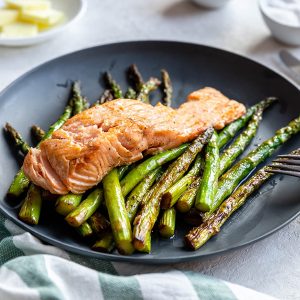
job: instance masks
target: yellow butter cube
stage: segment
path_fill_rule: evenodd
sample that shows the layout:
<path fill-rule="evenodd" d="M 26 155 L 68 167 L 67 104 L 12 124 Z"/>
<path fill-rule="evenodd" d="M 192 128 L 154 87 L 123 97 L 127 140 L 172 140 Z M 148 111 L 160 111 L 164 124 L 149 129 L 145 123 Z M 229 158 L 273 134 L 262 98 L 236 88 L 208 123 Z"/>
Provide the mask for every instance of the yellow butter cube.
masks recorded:
<path fill-rule="evenodd" d="M 2 27 L 2 31 L 0 36 L 4 38 L 18 38 L 29 37 L 34 36 L 38 34 L 38 26 L 34 24 L 30 24 L 21 22 L 17 22 L 5 25 Z"/>
<path fill-rule="evenodd" d="M 56 24 L 62 20 L 64 15 L 61 11 L 56 10 L 52 9 L 47 9 L 49 10 L 23 10 L 21 14 L 21 19 L 24 21 L 36 23 L 41 24 L 47 26 L 52 26 Z"/>
<path fill-rule="evenodd" d="M 4 25 L 17 21 L 19 13 L 18 10 L 11 9 L 7 9 L 4 8 L 0 9 L 0 27 L 2 27 Z"/>
<path fill-rule="evenodd" d="M 41 10 L 46 9 L 50 9 L 51 7 L 51 2 L 46 0 L 5 0 L 5 4 L 6 3 L 8 7 L 13 8 L 24 10 L 27 9 L 37 9 Z"/>

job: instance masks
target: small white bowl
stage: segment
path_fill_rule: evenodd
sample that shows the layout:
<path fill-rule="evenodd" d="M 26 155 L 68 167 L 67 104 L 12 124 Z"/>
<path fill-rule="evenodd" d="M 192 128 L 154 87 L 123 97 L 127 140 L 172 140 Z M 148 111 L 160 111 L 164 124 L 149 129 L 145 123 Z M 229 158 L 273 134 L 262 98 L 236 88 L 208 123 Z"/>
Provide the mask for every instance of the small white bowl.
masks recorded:
<path fill-rule="evenodd" d="M 194 0 L 192 1 L 199 5 L 204 7 L 211 8 L 218 8 L 223 6 L 229 2 L 231 0 Z"/>
<path fill-rule="evenodd" d="M 259 7 L 264 20 L 266 24 L 270 30 L 274 38 L 279 41 L 285 44 L 296 46 L 300 46 L 300 26 L 296 26 L 288 25 L 283 23 L 279 20 L 275 20 L 268 14 L 266 6 L 266 1 L 268 0 L 260 0 L 259 3 Z"/>
<path fill-rule="evenodd" d="M 23 38 L 0 38 L 0 45 L 5 46 L 14 46 L 12 47 L 28 46 L 40 43 L 53 38 L 63 31 L 82 16 L 86 9 L 87 4 L 87 0 L 50 0 L 54 8 L 60 10 L 65 14 L 65 20 L 63 23 L 56 26 L 51 29 L 38 33 L 36 36 Z M 0 1 L 0 7 L 1 5 L 1 0 Z"/>

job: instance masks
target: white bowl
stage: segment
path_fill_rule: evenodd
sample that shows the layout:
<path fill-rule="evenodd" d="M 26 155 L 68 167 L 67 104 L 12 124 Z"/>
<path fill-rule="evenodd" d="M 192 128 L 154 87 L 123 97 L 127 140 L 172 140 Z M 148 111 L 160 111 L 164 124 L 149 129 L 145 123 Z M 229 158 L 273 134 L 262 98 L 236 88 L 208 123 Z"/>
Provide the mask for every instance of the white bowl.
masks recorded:
<path fill-rule="evenodd" d="M 298 46 L 300 45 L 300 26 L 296 26 L 288 25 L 281 22 L 283 21 L 278 20 L 274 20 L 268 13 L 266 7 L 266 0 L 260 0 L 259 3 L 259 7 L 264 20 L 266 24 L 270 30 L 274 38 L 281 42 L 289 45 Z"/>
<path fill-rule="evenodd" d="M 27 46 L 32 45 L 43 42 L 52 38 L 56 36 L 63 31 L 82 16 L 86 9 L 87 4 L 87 0 L 50 0 L 54 8 L 63 11 L 65 15 L 65 21 L 61 24 L 56 26 L 51 29 L 38 33 L 36 36 L 23 38 L 0 38 L 0 45 L 7 46 L 15 46 L 13 47 L 22 46 Z M 0 7 L 3 2 L 0 1 Z"/>
<path fill-rule="evenodd" d="M 209 8 L 218 8 L 223 6 L 229 2 L 231 0 L 194 0 L 192 1 L 199 5 Z"/>

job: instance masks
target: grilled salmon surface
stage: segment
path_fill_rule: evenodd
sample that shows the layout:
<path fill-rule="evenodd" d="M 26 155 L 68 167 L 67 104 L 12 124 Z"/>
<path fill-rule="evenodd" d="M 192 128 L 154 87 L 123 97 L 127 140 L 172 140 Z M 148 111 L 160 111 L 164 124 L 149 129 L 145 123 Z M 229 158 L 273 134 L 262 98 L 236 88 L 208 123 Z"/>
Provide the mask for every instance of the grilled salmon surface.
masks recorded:
<path fill-rule="evenodd" d="M 74 193 L 82 193 L 94 186 L 114 167 L 132 163 L 142 158 L 144 152 L 153 153 L 175 147 L 194 138 L 211 126 L 218 130 L 223 128 L 227 124 L 242 116 L 245 112 L 244 105 L 229 99 L 215 89 L 207 87 L 192 93 L 188 96 L 187 101 L 176 110 L 159 104 L 154 106 L 136 100 L 118 99 L 89 109 L 69 119 L 62 128 L 54 132 L 52 138 L 42 142 L 39 149 L 32 148 L 25 158 L 23 168 L 26 175 L 37 185 L 56 194 L 65 194 L 70 191 Z"/>

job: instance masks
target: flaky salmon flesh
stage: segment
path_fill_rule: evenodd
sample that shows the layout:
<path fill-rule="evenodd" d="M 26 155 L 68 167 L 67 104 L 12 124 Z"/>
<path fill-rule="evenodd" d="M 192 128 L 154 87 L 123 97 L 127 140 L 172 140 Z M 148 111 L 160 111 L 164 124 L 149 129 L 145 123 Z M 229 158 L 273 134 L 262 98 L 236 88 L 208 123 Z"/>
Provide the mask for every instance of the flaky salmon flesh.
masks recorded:
<path fill-rule="evenodd" d="M 99 183 L 108 172 L 115 167 L 135 162 L 143 158 L 143 153 L 154 153 L 179 146 L 183 143 L 193 140 L 211 126 L 218 130 L 240 117 L 244 114 L 246 110 L 244 105 L 228 98 L 218 91 L 212 88 L 207 87 L 191 93 L 187 98 L 187 101 L 177 109 L 164 106 L 160 104 L 153 106 L 136 100 L 124 99 L 118 99 L 90 108 L 68 120 L 60 129 L 54 132 L 51 138 L 42 142 L 39 149 L 31 148 L 24 161 L 23 169 L 27 177 L 35 184 L 55 194 L 82 193 Z"/>

